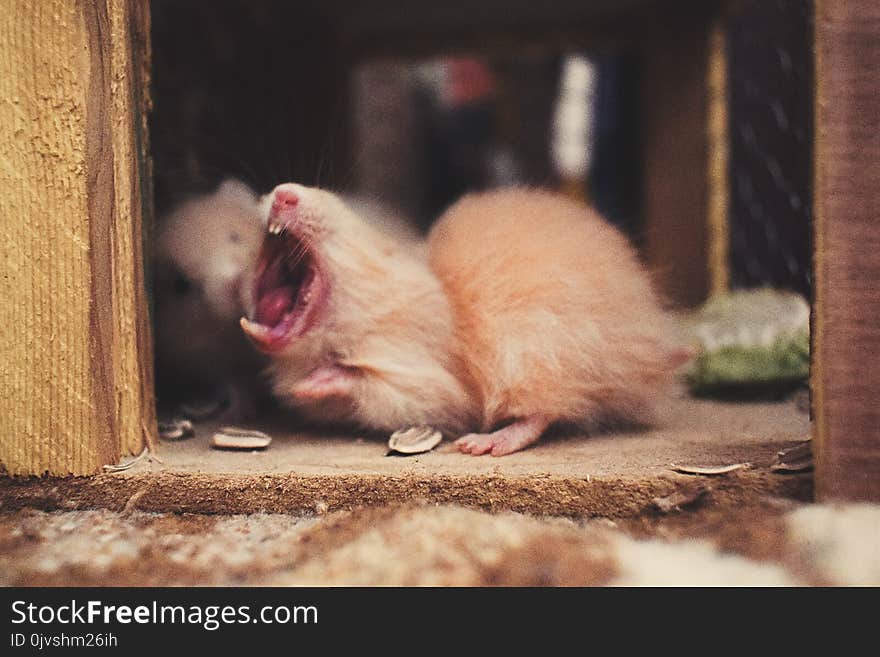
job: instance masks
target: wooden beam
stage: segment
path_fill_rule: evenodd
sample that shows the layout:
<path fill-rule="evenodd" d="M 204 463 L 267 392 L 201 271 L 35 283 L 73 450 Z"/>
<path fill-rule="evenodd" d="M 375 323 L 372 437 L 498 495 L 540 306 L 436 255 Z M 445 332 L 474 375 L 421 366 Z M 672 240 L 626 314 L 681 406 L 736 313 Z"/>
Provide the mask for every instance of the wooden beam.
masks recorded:
<path fill-rule="evenodd" d="M 708 87 L 707 130 L 708 165 L 707 174 L 707 252 L 709 276 L 709 294 L 716 295 L 728 292 L 730 285 L 730 261 L 729 218 L 730 196 L 729 154 L 730 148 L 727 43 L 723 20 L 717 17 L 710 26 L 707 80 Z"/>
<path fill-rule="evenodd" d="M 839 499 L 880 501 L 880 309 L 880 120 L 880 7 L 876 0 L 817 0 L 815 28 L 816 49 L 815 198 L 815 289 L 812 379 L 817 496 L 820 500 Z"/>
<path fill-rule="evenodd" d="M 529 0 L 450 0 L 440 3 L 429 0 L 410 0 L 404 12 L 395 0 L 362 0 L 354 4 L 348 0 L 322 0 L 320 10 L 339 33 L 341 42 L 353 53 L 361 57 L 402 56 L 423 57 L 452 52 L 465 53 L 477 52 L 506 54 L 534 49 L 555 53 L 585 47 L 636 47 L 653 31 L 659 21 L 673 23 L 681 18 L 717 12 L 728 0 L 549 0 L 539 3 Z"/>
<path fill-rule="evenodd" d="M 148 8 L 135 1 L 3 0 L 0 12 L 0 182 L 0 242 L 4 256 L 0 263 L 0 464 L 10 474 L 91 474 L 126 454 L 139 452 L 155 431 L 150 339 L 144 280 L 142 231 L 149 188 L 142 183 L 146 174 L 145 85 L 148 68 Z"/>
<path fill-rule="evenodd" d="M 707 299 L 712 279 L 710 264 L 711 257 L 709 219 L 710 207 L 715 214 L 715 224 L 727 225 L 721 214 L 726 208 L 713 198 L 712 185 L 726 184 L 726 175 L 718 169 L 724 154 L 711 148 L 711 143 L 718 143 L 717 132 L 723 140 L 725 126 L 710 123 L 710 79 L 716 84 L 723 70 L 712 73 L 712 64 L 724 55 L 714 48 L 709 17 L 698 16 L 658 26 L 655 36 L 646 42 L 642 51 L 643 62 L 641 92 L 643 161 L 642 226 L 641 245 L 648 267 L 654 274 L 663 297 L 676 307 L 693 307 Z"/>

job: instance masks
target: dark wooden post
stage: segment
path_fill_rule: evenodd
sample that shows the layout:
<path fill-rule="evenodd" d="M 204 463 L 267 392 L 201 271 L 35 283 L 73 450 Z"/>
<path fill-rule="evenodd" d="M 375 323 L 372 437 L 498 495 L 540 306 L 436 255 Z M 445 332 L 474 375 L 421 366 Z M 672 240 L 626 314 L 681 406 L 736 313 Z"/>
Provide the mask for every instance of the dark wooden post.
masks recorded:
<path fill-rule="evenodd" d="M 816 458 L 816 492 L 819 500 L 839 499 L 880 501 L 880 4 L 874 0 L 817 0 L 816 4 L 815 261 L 815 288 L 812 385 L 814 408 L 814 438 Z"/>
<path fill-rule="evenodd" d="M 728 282 L 727 249 L 727 148 L 726 65 L 723 33 L 718 22 L 709 14 L 678 14 L 666 24 L 661 24 L 643 46 L 642 96 L 643 170 L 643 250 L 648 266 L 655 274 L 664 297 L 677 307 L 697 306 L 712 293 L 726 290 Z"/>

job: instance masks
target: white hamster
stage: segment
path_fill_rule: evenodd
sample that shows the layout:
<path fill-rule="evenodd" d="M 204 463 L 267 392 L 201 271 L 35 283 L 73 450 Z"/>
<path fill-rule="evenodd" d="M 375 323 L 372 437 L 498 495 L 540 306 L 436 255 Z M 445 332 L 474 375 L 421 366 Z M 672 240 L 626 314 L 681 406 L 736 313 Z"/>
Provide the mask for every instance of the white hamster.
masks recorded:
<path fill-rule="evenodd" d="M 266 362 L 243 336 L 237 322 L 242 312 L 242 282 L 244 273 L 258 257 L 264 229 L 258 210 L 258 196 L 246 184 L 229 178 L 212 193 L 192 198 L 182 203 L 160 220 L 155 253 L 155 334 L 157 385 L 160 404 L 211 398 L 225 398 L 230 404 L 231 416 L 247 415 L 261 391 L 260 372 Z"/>

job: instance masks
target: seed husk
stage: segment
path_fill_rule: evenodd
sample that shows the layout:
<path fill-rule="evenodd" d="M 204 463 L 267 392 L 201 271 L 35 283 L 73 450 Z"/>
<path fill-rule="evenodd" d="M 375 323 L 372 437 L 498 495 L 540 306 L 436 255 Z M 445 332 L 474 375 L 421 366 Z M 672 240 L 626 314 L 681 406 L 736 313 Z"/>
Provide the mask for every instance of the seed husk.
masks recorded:
<path fill-rule="evenodd" d="M 707 484 L 703 483 L 695 483 L 694 485 L 686 486 L 680 488 L 668 496 L 653 498 L 652 502 L 655 508 L 660 512 L 664 514 L 672 513 L 697 504 L 708 494 L 709 488 Z"/>
<path fill-rule="evenodd" d="M 807 440 L 785 449 L 779 451 L 774 462 L 770 467 L 771 471 L 779 473 L 792 473 L 809 471 L 813 469 L 814 465 L 812 450 L 812 440 Z"/>
<path fill-rule="evenodd" d="M 141 453 L 137 456 L 124 463 L 104 465 L 102 469 L 106 472 L 119 472 L 127 470 L 139 462 L 146 456 L 149 454 L 149 448 L 145 447 L 144 448 Z"/>
<path fill-rule="evenodd" d="M 815 467 L 812 458 L 790 462 L 771 464 L 771 471 L 779 473 L 789 473 L 806 472 L 811 470 Z"/>
<path fill-rule="evenodd" d="M 195 434 L 193 425 L 190 420 L 185 418 L 176 417 L 166 421 L 160 421 L 158 424 L 158 430 L 160 438 L 164 440 L 175 441 L 191 437 Z"/>
<path fill-rule="evenodd" d="M 393 433 L 388 442 L 389 451 L 386 455 L 400 454 L 405 455 L 412 455 L 432 451 L 442 440 L 442 433 L 430 426 L 422 425 L 399 430 Z"/>
<path fill-rule="evenodd" d="M 793 446 L 781 450 L 777 452 L 777 460 L 782 461 L 787 459 L 791 460 L 804 458 L 812 456 L 812 440 L 808 440 L 802 441 Z"/>
<path fill-rule="evenodd" d="M 261 450 L 267 448 L 272 440 L 270 436 L 260 431 L 234 427 L 223 427 L 212 435 L 212 446 L 218 449 L 241 450 Z"/>
<path fill-rule="evenodd" d="M 750 467 L 751 463 L 737 463 L 728 465 L 716 466 L 688 465 L 683 465 L 671 464 L 670 468 L 677 472 L 688 474 L 711 476 L 721 475 L 741 469 Z"/>

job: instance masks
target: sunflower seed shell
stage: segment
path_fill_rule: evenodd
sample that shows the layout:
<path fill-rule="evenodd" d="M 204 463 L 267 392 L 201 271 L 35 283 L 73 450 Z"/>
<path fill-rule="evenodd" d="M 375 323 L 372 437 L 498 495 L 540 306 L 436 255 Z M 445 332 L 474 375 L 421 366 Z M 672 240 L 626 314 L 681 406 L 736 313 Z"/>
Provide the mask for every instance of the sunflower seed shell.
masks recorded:
<path fill-rule="evenodd" d="M 746 463 L 737 463 L 733 464 L 720 466 L 696 466 L 671 464 L 671 467 L 674 471 L 686 474 L 691 474 L 709 476 L 721 475 L 748 467 L 752 464 Z"/>
<path fill-rule="evenodd" d="M 260 431 L 244 429 L 235 427 L 222 427 L 219 431 L 213 434 L 211 443 L 214 448 L 236 450 L 259 450 L 267 448 L 271 442 L 271 437 Z"/>
<path fill-rule="evenodd" d="M 183 418 L 174 418 L 168 421 L 160 421 L 158 424 L 158 430 L 160 438 L 164 440 L 174 441 L 191 437 L 195 434 L 193 425 L 190 420 Z"/>
<path fill-rule="evenodd" d="M 396 431 L 391 436 L 388 443 L 389 453 L 404 454 L 409 455 L 427 452 L 435 448 L 442 440 L 442 433 L 430 426 L 416 426 Z"/>

